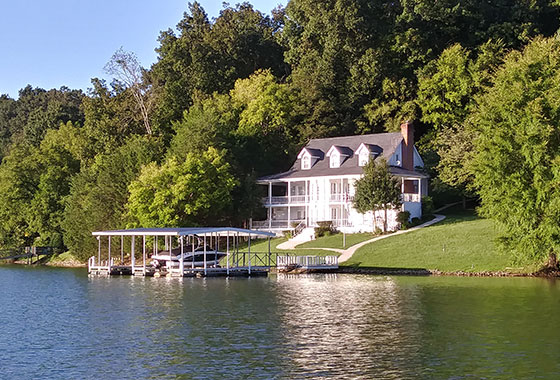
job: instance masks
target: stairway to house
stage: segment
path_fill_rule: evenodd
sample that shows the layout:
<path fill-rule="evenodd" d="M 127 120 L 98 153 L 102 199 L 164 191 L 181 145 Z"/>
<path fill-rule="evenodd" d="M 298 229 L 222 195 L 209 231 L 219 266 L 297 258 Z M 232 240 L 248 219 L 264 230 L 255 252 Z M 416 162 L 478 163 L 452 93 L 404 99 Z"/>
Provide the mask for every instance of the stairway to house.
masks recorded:
<path fill-rule="evenodd" d="M 313 227 L 305 227 L 301 232 L 291 239 L 285 242 L 278 245 L 277 248 L 284 250 L 294 249 L 298 245 L 303 243 L 314 239 L 315 232 Z"/>

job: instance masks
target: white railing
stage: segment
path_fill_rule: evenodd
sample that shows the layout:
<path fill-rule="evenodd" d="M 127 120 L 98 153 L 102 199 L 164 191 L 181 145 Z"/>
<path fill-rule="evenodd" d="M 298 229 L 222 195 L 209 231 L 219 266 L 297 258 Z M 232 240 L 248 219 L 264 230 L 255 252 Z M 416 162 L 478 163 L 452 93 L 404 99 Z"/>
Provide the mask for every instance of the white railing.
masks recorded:
<path fill-rule="evenodd" d="M 336 227 L 352 227 L 352 223 L 349 220 L 345 219 L 340 219 L 338 220 L 333 220 L 331 221 L 333 226 Z"/>
<path fill-rule="evenodd" d="M 93 271 L 105 270 L 109 271 L 110 267 L 114 266 L 114 258 L 111 258 L 110 263 L 109 260 L 102 260 L 98 263 L 96 263 L 96 259 L 94 255 L 88 259 L 88 273 L 90 273 Z"/>
<path fill-rule="evenodd" d="M 264 197 L 261 201 L 266 205 L 290 204 L 304 204 L 308 202 L 308 196 L 306 195 L 295 195 L 290 197 L 286 196 L 282 196 Z"/>
<path fill-rule="evenodd" d="M 285 256 L 277 255 L 277 268 L 283 269 L 289 267 L 296 267 L 306 269 L 333 268 L 338 268 L 338 256 Z"/>
<path fill-rule="evenodd" d="M 252 221 L 252 228 L 257 229 L 261 229 L 261 230 L 270 228 L 275 229 L 284 229 L 282 230 L 294 229 L 296 225 L 301 224 L 299 223 L 305 222 L 305 219 L 302 220 L 298 219 L 294 219 L 289 221 L 287 220 L 273 220 L 269 222 L 268 220 L 262 221 Z"/>
<path fill-rule="evenodd" d="M 347 193 L 337 193 L 335 194 L 330 194 L 329 199 L 332 202 L 350 202 L 355 198 Z"/>
<path fill-rule="evenodd" d="M 421 202 L 421 196 L 420 194 L 412 193 L 403 193 L 402 196 L 402 201 L 405 202 Z"/>

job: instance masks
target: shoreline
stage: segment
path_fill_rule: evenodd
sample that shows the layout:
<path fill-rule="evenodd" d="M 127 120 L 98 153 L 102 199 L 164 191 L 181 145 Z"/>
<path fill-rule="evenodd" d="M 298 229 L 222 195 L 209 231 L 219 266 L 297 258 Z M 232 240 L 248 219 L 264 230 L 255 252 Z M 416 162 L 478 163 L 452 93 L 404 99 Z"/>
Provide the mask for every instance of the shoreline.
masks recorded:
<path fill-rule="evenodd" d="M 492 271 L 472 272 L 458 271 L 448 272 L 430 269 L 416 268 L 384 268 L 362 267 L 343 267 L 338 268 L 334 273 L 351 274 L 376 275 L 414 276 L 444 276 L 467 277 L 523 277 L 546 278 L 553 278 L 560 277 L 560 270 L 552 271 L 543 270 L 531 273 L 525 273 L 502 271 Z"/>
<path fill-rule="evenodd" d="M 405 276 L 444 276 L 467 277 L 523 277 L 546 278 L 555 278 L 560 277 L 560 270 L 553 271 L 543 270 L 531 273 L 525 273 L 502 271 L 491 271 L 473 272 L 457 271 L 449 272 L 437 270 L 420 268 L 393 268 L 371 267 L 351 267 L 343 266 L 333 270 L 324 273 L 354 274 L 367 275 L 382 275 Z M 82 263 L 73 261 L 52 262 L 30 264 L 33 266 L 45 266 L 61 268 L 87 268 L 87 263 Z M 5 264 L 28 265 L 26 262 L 20 261 L 13 262 L 5 262 Z M 319 271 L 307 271 L 302 273 L 322 273 Z"/>

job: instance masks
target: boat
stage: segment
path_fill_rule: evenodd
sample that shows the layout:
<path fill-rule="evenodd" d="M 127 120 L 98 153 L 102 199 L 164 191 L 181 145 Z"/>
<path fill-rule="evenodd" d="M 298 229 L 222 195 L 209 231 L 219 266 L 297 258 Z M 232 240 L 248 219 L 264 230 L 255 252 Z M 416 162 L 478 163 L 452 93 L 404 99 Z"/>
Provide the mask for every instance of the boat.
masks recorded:
<path fill-rule="evenodd" d="M 206 254 L 203 246 L 195 246 L 194 253 L 191 245 L 185 245 L 183 249 L 183 259 L 184 267 L 204 267 L 205 261 L 207 267 L 220 267 L 220 260 L 228 254 L 224 252 L 213 250 L 208 246 L 206 246 Z M 171 249 L 171 255 L 169 250 L 160 251 L 155 255 L 151 256 L 153 268 L 176 266 L 181 257 L 181 247 Z"/>

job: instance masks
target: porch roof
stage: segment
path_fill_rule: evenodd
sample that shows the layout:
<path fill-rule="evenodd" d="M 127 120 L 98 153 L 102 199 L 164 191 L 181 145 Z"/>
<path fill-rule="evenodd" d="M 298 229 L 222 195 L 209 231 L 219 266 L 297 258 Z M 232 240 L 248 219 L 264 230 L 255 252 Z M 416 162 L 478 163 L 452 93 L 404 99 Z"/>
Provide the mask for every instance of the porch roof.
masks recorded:
<path fill-rule="evenodd" d="M 312 173 L 308 173 L 304 171 L 292 170 L 282 173 L 262 177 L 258 179 L 257 183 L 261 184 L 265 184 L 269 182 L 285 182 L 289 179 L 305 179 L 315 177 L 336 176 L 355 175 L 359 175 L 363 174 L 363 167 L 356 166 L 356 167 L 347 168 L 342 171 L 336 171 L 330 168 L 321 170 L 316 170 Z M 401 168 L 402 167 L 390 166 L 389 169 L 390 173 L 398 177 L 421 178 L 430 178 L 426 174 Z"/>

